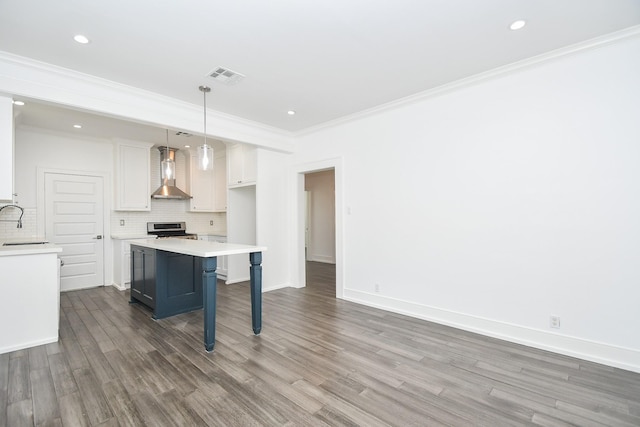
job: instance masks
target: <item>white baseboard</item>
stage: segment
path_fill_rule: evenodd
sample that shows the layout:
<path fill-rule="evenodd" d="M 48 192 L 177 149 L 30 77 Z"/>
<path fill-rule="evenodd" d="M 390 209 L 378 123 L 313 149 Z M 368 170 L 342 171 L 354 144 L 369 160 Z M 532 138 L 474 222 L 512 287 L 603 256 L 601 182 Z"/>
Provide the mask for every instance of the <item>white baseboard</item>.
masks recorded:
<path fill-rule="evenodd" d="M 428 306 L 355 290 L 344 289 L 344 299 L 353 302 L 421 319 L 496 338 L 598 363 L 640 373 L 640 351 L 546 331 L 521 326 L 449 311 Z"/>
<path fill-rule="evenodd" d="M 274 285 L 267 287 L 264 286 L 264 282 L 263 281 L 262 293 L 290 287 L 295 287 L 288 283 L 283 283 Z M 251 281 L 249 280 L 251 279 L 248 278 L 244 279 L 239 279 L 232 281 L 227 281 L 226 284 L 229 285 L 237 283 Z"/>
<path fill-rule="evenodd" d="M 60 341 L 57 333 L 56 335 L 29 342 L 24 342 L 14 345 L 4 347 L 0 348 L 0 354 L 2 354 L 34 347 L 52 343 Z"/>
<path fill-rule="evenodd" d="M 249 281 L 250 279 L 250 277 L 246 276 L 248 277 L 241 277 L 230 280 L 227 279 L 225 283 L 228 284 L 226 285 L 232 284 Z"/>
<path fill-rule="evenodd" d="M 324 263 L 332 264 L 336 264 L 336 262 L 335 257 L 319 255 L 308 254 L 307 259 L 307 261 L 317 262 Z"/>
<path fill-rule="evenodd" d="M 123 291 L 130 288 L 130 285 L 126 283 L 123 285 L 119 284 L 114 282 L 113 284 L 112 282 L 112 286 L 121 291 Z"/>
<path fill-rule="evenodd" d="M 281 283 L 283 284 L 279 284 L 273 285 L 269 287 L 263 287 L 262 291 L 265 292 L 273 291 L 276 290 L 290 287 L 294 287 L 289 283 Z"/>

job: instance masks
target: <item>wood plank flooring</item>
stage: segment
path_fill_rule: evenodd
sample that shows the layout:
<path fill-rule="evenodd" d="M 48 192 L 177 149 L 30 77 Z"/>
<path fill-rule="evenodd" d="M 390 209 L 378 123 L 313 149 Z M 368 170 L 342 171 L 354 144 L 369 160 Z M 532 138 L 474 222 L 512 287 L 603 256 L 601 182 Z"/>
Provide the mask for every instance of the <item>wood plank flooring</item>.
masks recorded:
<path fill-rule="evenodd" d="M 283 289 L 264 294 L 262 335 L 252 335 L 248 284 L 218 286 L 217 344 L 214 353 L 206 354 L 202 342 L 202 311 L 154 321 L 144 307 L 128 304 L 128 293 L 110 287 L 62 293 L 60 342 L 0 355 L 0 426 L 293 426 L 438 426 L 512 426 L 527 425 L 556 426 L 640 426 L 640 375 L 621 370 L 530 348 L 335 299 L 335 272 L 332 265 L 310 263 L 307 289 Z"/>

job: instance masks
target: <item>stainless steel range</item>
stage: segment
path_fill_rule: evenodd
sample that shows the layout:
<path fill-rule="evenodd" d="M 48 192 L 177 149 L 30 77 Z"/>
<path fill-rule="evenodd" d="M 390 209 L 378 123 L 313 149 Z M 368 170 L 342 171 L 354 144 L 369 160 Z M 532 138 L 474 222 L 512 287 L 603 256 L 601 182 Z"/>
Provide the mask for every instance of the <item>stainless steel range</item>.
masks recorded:
<path fill-rule="evenodd" d="M 150 235 L 156 236 L 156 238 L 177 238 L 197 240 L 197 235 L 186 232 L 186 222 L 147 222 L 147 233 Z"/>

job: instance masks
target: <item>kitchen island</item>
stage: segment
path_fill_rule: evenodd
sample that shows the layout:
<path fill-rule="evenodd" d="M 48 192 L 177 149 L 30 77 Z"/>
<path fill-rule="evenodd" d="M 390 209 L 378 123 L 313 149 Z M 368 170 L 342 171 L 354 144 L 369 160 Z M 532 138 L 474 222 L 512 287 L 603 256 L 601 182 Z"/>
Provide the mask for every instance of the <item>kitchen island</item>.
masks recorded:
<path fill-rule="evenodd" d="M 38 243 L 38 239 L 16 241 L 4 241 L 0 242 L 0 314 L 0 354 L 58 341 L 59 311 L 59 263 L 58 256 L 62 251 L 61 247 L 46 243 Z M 14 244 L 5 246 L 4 243 Z"/>
<path fill-rule="evenodd" d="M 131 303 L 144 303 L 154 311 L 154 318 L 161 318 L 200 308 L 204 308 L 204 343 L 206 351 L 211 352 L 215 344 L 216 301 L 217 279 L 216 269 L 218 256 L 241 254 L 249 254 L 250 274 L 250 289 L 252 312 L 252 327 L 256 336 L 261 330 L 262 304 L 262 253 L 267 247 L 196 240 L 171 238 L 169 239 L 151 239 L 131 241 Z"/>

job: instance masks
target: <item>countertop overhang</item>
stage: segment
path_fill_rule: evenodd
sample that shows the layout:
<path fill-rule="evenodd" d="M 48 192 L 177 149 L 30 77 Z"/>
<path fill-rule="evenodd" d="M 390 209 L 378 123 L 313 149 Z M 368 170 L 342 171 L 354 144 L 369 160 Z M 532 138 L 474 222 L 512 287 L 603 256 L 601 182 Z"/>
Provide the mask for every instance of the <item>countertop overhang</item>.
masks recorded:
<path fill-rule="evenodd" d="M 186 239 L 148 239 L 144 240 L 134 240 L 130 242 L 131 244 L 148 248 L 189 255 L 206 258 L 228 255 L 261 252 L 266 251 L 268 247 L 239 244 L 225 243 Z"/>

